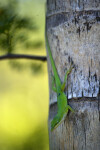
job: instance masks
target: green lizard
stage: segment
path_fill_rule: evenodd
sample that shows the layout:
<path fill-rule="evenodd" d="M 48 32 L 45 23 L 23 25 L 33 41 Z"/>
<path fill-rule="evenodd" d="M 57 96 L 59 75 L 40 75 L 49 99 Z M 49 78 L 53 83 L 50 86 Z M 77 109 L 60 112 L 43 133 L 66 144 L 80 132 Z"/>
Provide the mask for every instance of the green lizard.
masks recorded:
<path fill-rule="evenodd" d="M 54 75 L 54 79 L 52 83 L 52 90 L 57 93 L 57 104 L 58 110 L 56 115 L 51 122 L 51 131 L 53 131 L 56 127 L 60 126 L 59 125 L 65 118 L 68 113 L 68 112 L 70 109 L 73 113 L 73 109 L 68 105 L 67 97 L 64 92 L 66 81 L 68 76 L 71 72 L 73 68 L 71 66 L 70 68 L 66 73 L 64 79 L 64 83 L 62 84 L 57 71 L 56 68 L 52 55 L 51 50 L 49 44 L 48 38 L 47 37 L 47 33 L 46 36 L 46 42 L 48 53 L 50 60 Z M 54 85 L 55 83 L 55 87 Z"/>

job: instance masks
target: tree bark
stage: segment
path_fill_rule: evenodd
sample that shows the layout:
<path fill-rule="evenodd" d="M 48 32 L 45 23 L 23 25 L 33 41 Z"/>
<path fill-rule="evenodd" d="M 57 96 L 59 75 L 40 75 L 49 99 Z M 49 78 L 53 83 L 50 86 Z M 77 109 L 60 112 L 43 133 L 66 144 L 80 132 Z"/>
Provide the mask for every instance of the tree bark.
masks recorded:
<path fill-rule="evenodd" d="M 47 10 L 46 23 L 49 42 L 51 47 L 52 53 L 58 73 L 62 83 L 64 79 L 64 75 L 66 71 L 70 66 L 71 64 L 75 65 L 73 70 L 68 78 L 65 91 L 69 101 L 69 105 L 75 110 L 75 114 L 69 113 L 64 122 L 57 128 L 52 132 L 50 130 L 50 123 L 53 118 L 57 112 L 57 97 L 55 93 L 51 89 L 51 72 L 52 70 L 49 58 L 48 56 L 48 61 L 49 79 L 50 91 L 49 127 L 49 134 L 50 150 L 100 150 L 100 0 L 47 0 Z"/>

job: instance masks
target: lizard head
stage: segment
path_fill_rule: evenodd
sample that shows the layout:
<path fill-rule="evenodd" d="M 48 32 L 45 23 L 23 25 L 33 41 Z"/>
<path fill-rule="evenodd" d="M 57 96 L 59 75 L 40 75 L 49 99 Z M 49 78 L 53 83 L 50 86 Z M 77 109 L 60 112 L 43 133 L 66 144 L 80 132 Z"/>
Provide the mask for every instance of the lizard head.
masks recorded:
<path fill-rule="evenodd" d="M 52 131 L 59 126 L 59 124 L 63 123 L 62 122 L 62 120 L 63 122 L 68 112 L 68 110 L 72 110 L 70 111 L 74 112 L 72 108 L 68 105 L 67 106 L 65 109 L 65 110 L 58 112 L 57 114 L 51 122 L 51 131 Z"/>
<path fill-rule="evenodd" d="M 63 114 L 58 115 L 58 113 L 51 122 L 51 131 L 52 131 L 59 126 L 60 123 L 65 119 L 66 115 L 61 115 Z"/>

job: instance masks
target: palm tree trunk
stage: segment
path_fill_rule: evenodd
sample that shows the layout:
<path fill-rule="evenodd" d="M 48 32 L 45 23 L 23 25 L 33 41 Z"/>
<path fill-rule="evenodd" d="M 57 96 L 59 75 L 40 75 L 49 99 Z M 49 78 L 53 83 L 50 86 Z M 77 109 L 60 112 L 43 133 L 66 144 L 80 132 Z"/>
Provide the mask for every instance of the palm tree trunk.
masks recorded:
<path fill-rule="evenodd" d="M 69 113 L 64 122 L 57 128 L 52 132 L 50 130 L 50 123 L 52 119 L 55 115 L 57 111 L 57 97 L 55 93 L 51 89 L 51 72 L 52 70 L 49 59 L 48 60 L 49 79 L 50 91 L 49 127 L 49 134 L 50 150 L 100 150 L 100 0 L 47 0 L 47 15 L 46 17 L 47 31 L 50 45 L 52 50 L 52 54 L 55 62 L 58 73 L 62 82 L 63 82 L 64 78 L 64 74 L 71 64 L 73 64 L 74 68 L 68 79 L 66 86 L 65 92 L 68 97 L 69 101 L 69 105 L 75 110 L 75 114 Z"/>

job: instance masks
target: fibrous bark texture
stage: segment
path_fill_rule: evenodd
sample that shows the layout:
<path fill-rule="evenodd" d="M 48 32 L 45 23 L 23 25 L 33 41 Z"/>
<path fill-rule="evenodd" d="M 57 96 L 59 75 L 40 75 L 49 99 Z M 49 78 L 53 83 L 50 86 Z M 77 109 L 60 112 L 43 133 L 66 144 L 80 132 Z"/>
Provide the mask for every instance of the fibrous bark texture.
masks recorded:
<path fill-rule="evenodd" d="M 71 63 L 74 67 L 67 81 L 65 92 L 69 100 L 70 105 L 74 108 L 75 112 L 74 114 L 69 114 L 65 121 L 53 132 L 49 132 L 50 134 L 50 150 L 100 150 L 100 120 L 99 113 L 100 107 L 99 109 L 100 93 L 100 0 L 47 0 L 47 16 L 46 20 L 48 37 L 56 67 L 60 78 L 63 83 L 65 71 L 70 67 Z M 50 127 L 50 122 L 56 113 L 57 109 L 57 98 L 56 93 L 52 92 L 51 87 L 51 74 L 52 68 L 48 60 L 50 90 L 50 110 L 49 125 Z"/>
<path fill-rule="evenodd" d="M 65 121 L 57 128 L 52 132 L 49 131 L 50 150 L 100 150 L 100 116 L 98 108 L 99 108 L 98 104 L 98 100 L 97 100 L 94 98 L 89 98 L 87 99 L 83 98 L 79 100 L 72 100 L 68 103 L 74 108 L 75 112 L 76 113 L 69 113 L 69 115 L 67 116 Z M 56 114 L 57 106 L 56 104 L 50 107 L 50 115 L 49 119 L 50 121 L 55 114 Z M 49 126 L 50 128 L 50 123 Z"/>

